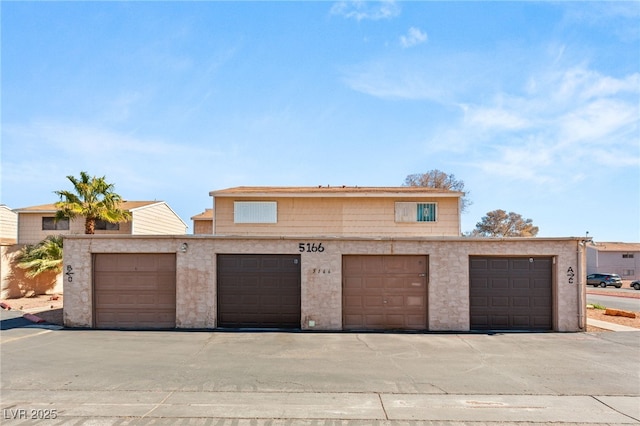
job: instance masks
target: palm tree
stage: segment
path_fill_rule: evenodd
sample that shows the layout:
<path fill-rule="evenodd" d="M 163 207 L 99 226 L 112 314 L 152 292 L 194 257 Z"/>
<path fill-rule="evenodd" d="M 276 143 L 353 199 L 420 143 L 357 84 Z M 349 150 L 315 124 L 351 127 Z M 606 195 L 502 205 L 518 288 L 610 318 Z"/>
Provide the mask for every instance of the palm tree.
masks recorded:
<path fill-rule="evenodd" d="M 75 192 L 62 190 L 54 192 L 60 196 L 60 202 L 56 203 L 57 212 L 56 220 L 67 218 L 72 219 L 79 216 L 85 217 L 85 234 L 95 234 L 95 220 L 101 220 L 112 223 L 116 223 L 130 220 L 131 214 L 127 211 L 122 210 L 118 207 L 122 201 L 122 197 L 113 191 L 115 186 L 106 182 L 104 177 L 91 177 L 83 171 L 78 179 L 73 176 L 66 176 L 74 187 Z"/>
<path fill-rule="evenodd" d="M 35 245 L 27 245 L 23 247 L 17 257 L 18 267 L 28 270 L 24 274 L 31 279 L 47 271 L 51 271 L 57 274 L 62 272 L 63 254 L 63 240 L 61 236 L 50 236 Z"/>

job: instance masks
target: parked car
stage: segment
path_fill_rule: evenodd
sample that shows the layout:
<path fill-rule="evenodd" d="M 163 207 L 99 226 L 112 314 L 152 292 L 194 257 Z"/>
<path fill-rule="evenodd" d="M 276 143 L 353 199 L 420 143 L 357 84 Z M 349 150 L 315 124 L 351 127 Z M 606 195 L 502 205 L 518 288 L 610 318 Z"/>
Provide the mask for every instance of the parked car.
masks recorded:
<path fill-rule="evenodd" d="M 592 285 L 595 287 L 599 286 L 601 287 L 614 286 L 617 288 L 622 288 L 622 281 L 621 277 L 617 274 L 609 274 L 597 273 L 595 274 L 591 274 L 587 276 L 587 285 Z"/>
<path fill-rule="evenodd" d="M 640 280 L 636 280 L 636 281 L 631 282 L 630 287 L 634 288 L 636 290 L 640 290 Z"/>

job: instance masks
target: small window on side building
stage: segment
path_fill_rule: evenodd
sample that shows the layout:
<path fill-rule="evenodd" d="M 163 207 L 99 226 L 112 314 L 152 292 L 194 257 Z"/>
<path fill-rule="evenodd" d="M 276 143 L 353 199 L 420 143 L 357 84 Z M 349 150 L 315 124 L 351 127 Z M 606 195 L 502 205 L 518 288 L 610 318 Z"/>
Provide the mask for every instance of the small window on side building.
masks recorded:
<path fill-rule="evenodd" d="M 263 223 L 267 224 L 269 223 L 273 224 L 277 223 L 277 202 L 273 201 L 240 201 L 234 202 L 234 223 L 260 224 Z"/>
<path fill-rule="evenodd" d="M 100 230 L 115 231 L 119 230 L 119 223 L 112 223 L 102 220 L 96 220 L 95 223 L 95 230 Z"/>
<path fill-rule="evenodd" d="M 42 230 L 69 230 L 69 219 L 67 218 L 56 220 L 55 217 L 42 217 Z"/>
<path fill-rule="evenodd" d="M 408 202 L 395 202 L 395 221 L 406 223 L 437 222 L 437 203 L 427 202 L 428 203 Z"/>

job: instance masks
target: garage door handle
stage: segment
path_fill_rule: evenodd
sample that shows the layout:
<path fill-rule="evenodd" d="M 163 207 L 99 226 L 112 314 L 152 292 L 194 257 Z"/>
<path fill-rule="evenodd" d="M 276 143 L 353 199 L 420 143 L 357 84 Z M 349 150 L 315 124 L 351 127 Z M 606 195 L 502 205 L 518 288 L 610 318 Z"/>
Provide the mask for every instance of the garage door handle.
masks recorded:
<path fill-rule="evenodd" d="M 419 274 L 420 277 L 426 277 L 426 275 L 424 272 L 423 274 Z"/>

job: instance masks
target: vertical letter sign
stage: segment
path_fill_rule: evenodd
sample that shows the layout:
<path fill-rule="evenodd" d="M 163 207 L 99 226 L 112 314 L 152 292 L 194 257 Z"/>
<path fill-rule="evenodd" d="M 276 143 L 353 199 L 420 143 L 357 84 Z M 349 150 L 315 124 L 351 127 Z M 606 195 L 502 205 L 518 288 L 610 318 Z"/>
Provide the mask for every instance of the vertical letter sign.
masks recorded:
<path fill-rule="evenodd" d="M 569 284 L 573 284 L 574 282 L 574 278 L 575 274 L 572 268 L 573 267 L 569 267 L 567 271 L 568 282 Z"/>

